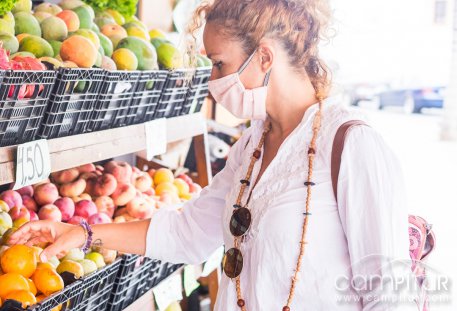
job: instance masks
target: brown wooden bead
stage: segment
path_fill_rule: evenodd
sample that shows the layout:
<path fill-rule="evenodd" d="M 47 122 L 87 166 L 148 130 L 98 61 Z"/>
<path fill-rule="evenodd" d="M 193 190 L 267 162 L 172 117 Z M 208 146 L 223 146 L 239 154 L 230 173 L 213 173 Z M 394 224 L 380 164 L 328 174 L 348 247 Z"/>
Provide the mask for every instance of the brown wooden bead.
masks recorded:
<path fill-rule="evenodd" d="M 284 306 L 282 310 L 285 311 L 290 311 L 290 308 L 288 306 Z"/>
<path fill-rule="evenodd" d="M 253 154 L 253 157 L 258 160 L 259 158 L 260 160 L 261 155 L 261 151 L 259 150 L 255 150 Z"/>
<path fill-rule="evenodd" d="M 240 308 L 245 306 L 245 301 L 243 299 L 239 299 L 237 302 L 237 304 Z"/>
<path fill-rule="evenodd" d="M 309 148 L 308 150 L 308 154 L 315 154 L 315 150 L 313 148 Z"/>

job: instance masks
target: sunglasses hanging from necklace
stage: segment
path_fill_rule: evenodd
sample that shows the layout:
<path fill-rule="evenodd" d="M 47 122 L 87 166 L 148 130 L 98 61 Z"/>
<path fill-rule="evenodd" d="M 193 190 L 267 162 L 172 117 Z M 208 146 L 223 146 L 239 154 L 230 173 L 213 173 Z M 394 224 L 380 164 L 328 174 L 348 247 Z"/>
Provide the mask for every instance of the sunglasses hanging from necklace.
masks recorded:
<path fill-rule="evenodd" d="M 247 188 L 251 186 L 251 179 L 255 163 L 260 159 L 266 136 L 271 129 L 271 123 L 267 120 L 262 135 L 257 147 L 251 156 L 251 160 L 245 178 L 240 180 L 241 186 L 236 202 L 233 206 L 234 210 L 230 220 L 229 227 L 230 231 L 234 237 L 234 247 L 228 250 L 225 254 L 223 261 L 223 270 L 228 277 L 236 280 L 237 304 L 243 311 L 247 311 L 244 300 L 241 292 L 240 277 L 243 267 L 243 256 L 240 249 L 240 246 L 252 223 L 252 216 L 248 207 L 255 184 L 252 186 L 246 203 L 243 207 L 241 201 Z M 315 115 L 313 121 L 313 134 L 308 151 L 308 173 L 307 180 L 304 184 L 307 188 L 306 208 L 304 214 L 304 219 L 300 244 L 300 250 L 294 274 L 292 278 L 287 304 L 283 307 L 282 311 L 290 311 L 290 306 L 294 295 L 296 283 L 297 283 L 305 248 L 306 241 L 305 241 L 309 216 L 311 215 L 310 211 L 311 187 L 315 185 L 312 181 L 313 165 L 316 152 L 316 142 L 318 133 L 320 129 L 321 117 L 322 101 L 319 99 L 319 109 Z"/>

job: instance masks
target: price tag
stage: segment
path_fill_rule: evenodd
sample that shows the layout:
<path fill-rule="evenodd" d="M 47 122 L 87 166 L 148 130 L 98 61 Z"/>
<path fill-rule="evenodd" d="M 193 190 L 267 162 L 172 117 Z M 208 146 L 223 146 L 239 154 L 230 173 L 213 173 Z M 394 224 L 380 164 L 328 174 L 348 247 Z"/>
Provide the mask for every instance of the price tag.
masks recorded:
<path fill-rule="evenodd" d="M 51 172 L 51 166 L 50 155 L 47 140 L 44 139 L 22 144 L 17 146 L 16 165 L 16 181 L 13 189 L 15 190 L 30 185 L 40 182 L 48 178 Z"/>
<path fill-rule="evenodd" d="M 184 267 L 184 290 L 187 297 L 196 289 L 198 288 L 200 284 L 196 281 L 195 266 L 191 265 L 188 265 Z"/>
<path fill-rule="evenodd" d="M 154 156 L 166 153 L 167 147 L 167 138 L 166 123 L 166 119 L 162 118 L 145 123 L 146 143 L 146 156 L 147 160 L 151 160 Z"/>
<path fill-rule="evenodd" d="M 157 286 L 153 290 L 154 295 L 159 311 L 163 311 L 172 303 L 183 299 L 182 294 L 182 280 L 180 274 L 175 274 L 170 277 L 162 282 Z"/>
<path fill-rule="evenodd" d="M 214 252 L 206 262 L 204 266 L 203 271 L 201 277 L 205 277 L 212 273 L 215 269 L 220 267 L 221 265 L 224 254 L 224 247 L 222 246 Z"/>

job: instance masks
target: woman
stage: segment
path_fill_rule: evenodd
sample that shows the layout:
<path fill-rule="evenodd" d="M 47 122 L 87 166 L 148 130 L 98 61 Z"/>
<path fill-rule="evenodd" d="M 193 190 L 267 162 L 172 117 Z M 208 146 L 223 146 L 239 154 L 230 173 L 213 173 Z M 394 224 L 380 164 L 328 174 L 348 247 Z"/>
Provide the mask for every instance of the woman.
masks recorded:
<path fill-rule="evenodd" d="M 204 41 L 206 50 L 214 65 L 209 88 L 214 98 L 237 117 L 253 119 L 252 125 L 231 150 L 226 166 L 198 198 L 187 203 L 182 212 L 159 210 L 151 219 L 132 223 L 95 225 L 90 228 L 46 221 L 33 222 L 24 226 L 13 235 L 10 242 L 32 244 L 46 240 L 53 243 L 40 254 L 43 260 L 72 248 L 87 245 L 87 233 L 93 231 L 92 240 L 101 240 L 105 248 L 131 253 L 144 254 L 153 258 L 178 263 L 201 263 L 223 244 L 228 251 L 224 265 L 225 273 L 221 281 L 216 309 L 221 311 L 242 310 L 393 310 L 393 305 L 369 297 L 385 292 L 379 283 L 370 283 L 362 278 L 349 282 L 354 276 L 393 275 L 394 271 L 378 258 L 408 258 L 407 212 L 405 208 L 404 190 L 398 161 L 377 133 L 368 126 L 355 127 L 348 135 L 342 158 L 338 187 L 338 206 L 333 193 L 330 172 L 330 154 L 335 132 L 343 122 L 360 118 L 328 99 L 330 83 L 326 68 L 319 56 L 318 45 L 329 21 L 328 6 L 323 0 L 216 0 L 200 6 L 195 16 L 195 30 L 201 22 L 200 17 L 205 18 Z M 340 297 L 349 296 L 357 299 L 342 302 Z"/>

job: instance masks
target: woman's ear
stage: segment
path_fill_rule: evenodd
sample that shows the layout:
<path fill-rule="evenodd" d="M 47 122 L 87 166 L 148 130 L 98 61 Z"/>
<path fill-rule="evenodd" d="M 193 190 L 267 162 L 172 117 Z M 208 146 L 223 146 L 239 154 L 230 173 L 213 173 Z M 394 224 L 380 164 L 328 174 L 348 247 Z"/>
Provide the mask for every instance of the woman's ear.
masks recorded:
<path fill-rule="evenodd" d="M 260 60 L 261 67 L 263 72 L 267 72 L 271 69 L 275 57 L 275 53 L 272 45 L 266 42 L 259 44 L 258 51 L 258 53 Z"/>

